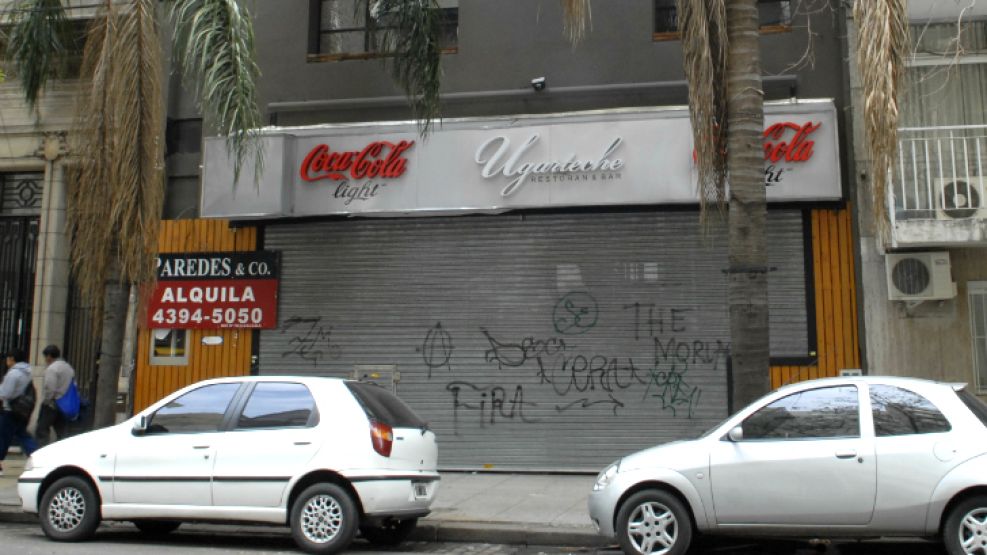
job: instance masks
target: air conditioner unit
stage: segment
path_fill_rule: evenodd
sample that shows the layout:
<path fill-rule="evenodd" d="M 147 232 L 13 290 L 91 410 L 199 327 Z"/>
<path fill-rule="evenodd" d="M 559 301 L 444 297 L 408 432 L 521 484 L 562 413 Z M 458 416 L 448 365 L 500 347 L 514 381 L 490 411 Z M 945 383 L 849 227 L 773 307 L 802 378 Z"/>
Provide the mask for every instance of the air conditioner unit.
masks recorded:
<path fill-rule="evenodd" d="M 935 180 L 935 195 L 936 217 L 940 220 L 951 220 L 977 218 L 987 218 L 987 210 L 982 199 L 984 179 L 978 176 L 968 178 L 943 178 Z"/>
<path fill-rule="evenodd" d="M 889 300 L 912 301 L 940 300 L 953 298 L 957 295 L 956 285 L 952 280 L 949 253 L 944 251 L 938 252 L 892 253 L 886 254 L 886 269 Z"/>

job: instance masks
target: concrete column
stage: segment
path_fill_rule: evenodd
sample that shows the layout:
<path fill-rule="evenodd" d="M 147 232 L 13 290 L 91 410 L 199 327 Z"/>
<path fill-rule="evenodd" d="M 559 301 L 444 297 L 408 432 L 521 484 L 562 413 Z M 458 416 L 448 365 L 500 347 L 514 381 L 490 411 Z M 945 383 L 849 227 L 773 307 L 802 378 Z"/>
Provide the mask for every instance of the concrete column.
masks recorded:
<path fill-rule="evenodd" d="M 64 342 L 69 289 L 70 259 L 70 240 L 66 228 L 66 216 L 67 196 L 64 161 L 65 145 L 64 134 L 47 134 L 38 153 L 45 158 L 45 181 L 39 230 L 35 277 L 30 359 L 34 365 L 43 367 L 42 351 L 46 345 L 54 343 L 64 350 Z"/>

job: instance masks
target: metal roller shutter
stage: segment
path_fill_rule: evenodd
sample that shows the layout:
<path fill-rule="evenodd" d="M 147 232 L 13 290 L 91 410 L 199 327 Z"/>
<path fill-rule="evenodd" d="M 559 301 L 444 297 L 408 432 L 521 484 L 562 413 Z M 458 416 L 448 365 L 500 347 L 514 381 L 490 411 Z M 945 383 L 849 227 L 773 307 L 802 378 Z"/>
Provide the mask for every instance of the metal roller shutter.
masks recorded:
<path fill-rule="evenodd" d="M 267 226 L 264 248 L 283 252 L 278 328 L 260 334 L 261 373 L 351 376 L 356 365 L 393 365 L 399 374 L 396 392 L 429 422 L 439 436 L 441 468 L 596 470 L 619 455 L 661 442 L 696 435 L 726 416 L 728 325 L 725 288 L 726 236 L 723 227 L 714 227 L 703 239 L 695 211 L 539 214 L 313 222 Z M 769 220 L 772 356 L 804 356 L 807 350 L 805 271 L 802 218 L 800 211 L 771 211 Z"/>

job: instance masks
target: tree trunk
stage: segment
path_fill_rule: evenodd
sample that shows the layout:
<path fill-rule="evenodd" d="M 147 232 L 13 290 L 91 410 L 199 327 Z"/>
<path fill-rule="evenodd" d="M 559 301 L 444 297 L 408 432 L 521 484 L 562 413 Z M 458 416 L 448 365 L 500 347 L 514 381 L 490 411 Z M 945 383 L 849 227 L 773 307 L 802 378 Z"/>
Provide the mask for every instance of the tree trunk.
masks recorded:
<path fill-rule="evenodd" d="M 97 378 L 94 412 L 94 428 L 100 428 L 115 424 L 116 419 L 116 406 L 121 358 L 129 301 L 129 285 L 120 283 L 118 272 L 111 272 L 112 276 L 105 285 L 105 299 L 103 311 L 101 342 Z"/>
<path fill-rule="evenodd" d="M 763 169 L 763 92 L 761 87 L 757 0 L 727 0 L 728 53 L 727 58 L 729 220 L 729 274 L 728 297 L 730 320 L 733 408 L 738 409 L 769 391 L 769 346 L 766 241 L 765 237 L 766 205 Z"/>

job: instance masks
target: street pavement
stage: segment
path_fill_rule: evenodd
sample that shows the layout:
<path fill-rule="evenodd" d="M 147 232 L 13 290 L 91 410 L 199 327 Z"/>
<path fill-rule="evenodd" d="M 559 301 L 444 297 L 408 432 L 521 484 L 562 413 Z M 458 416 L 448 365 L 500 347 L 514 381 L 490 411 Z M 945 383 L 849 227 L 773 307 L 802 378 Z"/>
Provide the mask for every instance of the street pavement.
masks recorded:
<path fill-rule="evenodd" d="M 586 499 L 595 477 L 587 475 L 566 475 L 444 472 L 431 515 L 421 521 L 411 541 L 393 549 L 378 552 L 363 541 L 354 542 L 353 553 L 418 553 L 478 555 L 619 555 L 619 550 L 596 534 L 587 514 Z M 111 523 L 102 525 L 95 541 L 82 544 L 59 544 L 45 540 L 35 517 L 21 512 L 15 481 L 23 469 L 24 457 L 15 454 L 3 462 L 4 474 L 0 479 L 0 540 L 3 552 L 21 555 L 70 553 L 131 554 L 139 542 L 141 553 L 297 553 L 286 528 L 239 526 L 186 525 L 165 539 L 150 540 L 127 523 Z M 690 553 L 704 555 L 943 555 L 944 549 L 937 543 L 907 541 L 846 542 L 758 541 L 739 539 L 703 539 Z"/>

